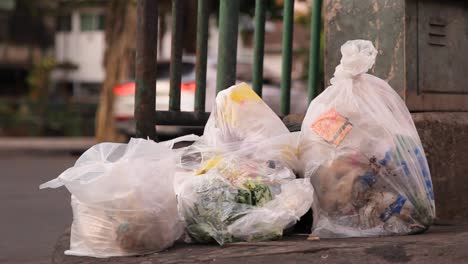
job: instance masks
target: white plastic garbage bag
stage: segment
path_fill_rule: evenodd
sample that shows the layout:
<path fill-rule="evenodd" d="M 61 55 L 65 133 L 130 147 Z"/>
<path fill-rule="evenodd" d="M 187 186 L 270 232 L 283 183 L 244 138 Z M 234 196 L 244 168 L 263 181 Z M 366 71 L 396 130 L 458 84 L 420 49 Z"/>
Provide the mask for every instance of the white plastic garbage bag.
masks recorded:
<path fill-rule="evenodd" d="M 257 156 L 267 159 L 281 160 L 281 162 L 286 164 L 291 170 L 298 171 L 300 168 L 300 164 L 297 154 L 297 148 L 299 133 L 290 133 L 279 117 L 274 112 L 247 84 L 242 83 L 231 87 L 218 93 L 213 110 L 208 120 L 202 137 L 189 147 L 187 153 L 197 153 L 200 155 L 188 155 L 182 156 L 184 164 L 188 164 L 197 170 L 202 168 L 197 166 L 210 165 L 209 161 L 220 154 L 234 152 L 253 155 L 252 151 L 256 151 Z M 189 163 L 189 159 L 195 159 L 193 163 Z"/>
<path fill-rule="evenodd" d="M 173 187 L 176 160 L 176 156 L 168 143 L 156 143 L 150 140 L 138 139 L 131 139 L 128 144 L 106 143 L 97 144 L 85 152 L 77 161 L 74 166 L 65 171 L 57 178 L 41 185 L 40 188 L 56 188 L 63 185 L 72 193 L 73 222 L 71 232 L 70 249 L 64 254 L 83 256 L 103 257 L 136 255 L 160 251 L 172 245 L 183 234 L 183 225 L 178 216 L 176 196 Z"/>
<path fill-rule="evenodd" d="M 302 179 L 295 179 L 294 173 L 278 161 L 257 159 L 231 153 L 217 157 L 216 164 L 202 174 L 189 177 L 182 185 L 178 194 L 179 210 L 186 226 L 187 231 L 190 237 L 197 242 L 207 242 L 214 240 L 220 244 L 238 241 L 256 241 L 281 238 L 283 230 L 295 224 L 311 207 L 313 198 L 313 190 L 309 181 Z"/>
<path fill-rule="evenodd" d="M 424 151 L 410 114 L 405 104 L 399 96 L 385 81 L 365 73 L 373 66 L 377 52 L 370 41 L 354 40 L 345 43 L 341 48 L 342 58 L 331 81 L 331 86 L 311 102 L 302 125 L 299 146 L 300 157 L 305 169 L 305 176 L 310 179 L 315 191 L 313 235 L 325 237 L 376 236 L 384 235 L 417 233 L 426 230 L 431 224 L 435 215 L 434 198 L 430 174 Z"/>
<path fill-rule="evenodd" d="M 289 133 L 289 131 L 278 116 L 274 112 L 246 83 L 240 83 L 218 93 L 214 108 L 206 125 L 203 136 L 204 141 L 209 145 L 216 146 L 234 142 L 236 147 L 240 149 L 244 145 L 260 142 L 269 138 Z"/>
<path fill-rule="evenodd" d="M 219 93 L 216 99 L 216 104 L 207 124 L 203 136 L 191 146 L 186 149 L 180 160 L 177 174 L 179 179 L 176 185 L 179 204 L 179 212 L 185 223 L 187 232 L 191 239 L 197 242 L 208 242 L 214 240 L 221 244 L 237 241 L 265 240 L 281 237 L 283 230 L 296 222 L 312 206 L 313 190 L 309 182 L 302 179 L 296 180 L 295 171 L 300 163 L 297 156 L 297 140 L 299 134 L 290 133 L 286 127 L 274 112 L 243 82 Z"/>

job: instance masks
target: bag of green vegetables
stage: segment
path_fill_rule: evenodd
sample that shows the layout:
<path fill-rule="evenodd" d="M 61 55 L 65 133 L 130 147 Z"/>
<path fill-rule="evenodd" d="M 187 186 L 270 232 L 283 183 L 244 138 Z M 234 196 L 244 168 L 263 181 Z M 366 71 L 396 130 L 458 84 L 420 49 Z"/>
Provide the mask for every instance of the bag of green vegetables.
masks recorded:
<path fill-rule="evenodd" d="M 281 237 L 284 230 L 292 225 L 310 209 L 314 193 L 311 184 L 303 179 L 296 179 L 295 173 L 298 167 L 297 148 L 297 134 L 290 133 L 273 111 L 245 84 L 239 84 L 223 91 L 218 94 L 215 107 L 205 128 L 204 135 L 191 146 L 185 149 L 181 157 L 175 183 L 175 188 L 178 198 L 179 213 L 185 223 L 187 234 L 194 242 L 206 242 L 215 241 L 221 244 L 237 241 L 253 241 L 275 239 Z"/>

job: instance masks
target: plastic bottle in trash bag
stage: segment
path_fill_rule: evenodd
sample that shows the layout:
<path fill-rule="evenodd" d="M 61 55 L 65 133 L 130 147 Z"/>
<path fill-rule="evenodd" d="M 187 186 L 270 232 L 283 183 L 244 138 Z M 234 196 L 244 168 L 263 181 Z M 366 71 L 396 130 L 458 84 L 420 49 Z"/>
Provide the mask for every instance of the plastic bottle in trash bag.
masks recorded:
<path fill-rule="evenodd" d="M 82 256 L 103 257 L 137 255 L 160 251 L 172 245 L 183 233 L 183 225 L 178 215 L 176 198 L 173 186 L 176 158 L 170 144 L 156 143 L 150 140 L 138 139 L 131 139 L 128 144 L 106 143 L 97 144 L 89 149 L 76 161 L 75 165 L 64 172 L 57 178 L 41 185 L 40 188 L 56 188 L 64 185 L 72 194 L 71 204 L 73 211 L 73 221 L 71 229 L 70 248 L 64 254 Z"/>
<path fill-rule="evenodd" d="M 432 223 L 435 216 L 434 196 L 430 174 L 424 151 L 409 111 L 400 97 L 385 81 L 366 73 L 373 66 L 377 52 L 370 41 L 362 40 L 353 40 L 345 43 L 341 48 L 342 58 L 331 81 L 331 86 L 311 102 L 302 125 L 299 146 L 300 159 L 304 166 L 305 176 L 309 178 L 315 190 L 313 235 L 327 237 L 377 236 L 384 235 L 417 233 L 426 230 Z"/>

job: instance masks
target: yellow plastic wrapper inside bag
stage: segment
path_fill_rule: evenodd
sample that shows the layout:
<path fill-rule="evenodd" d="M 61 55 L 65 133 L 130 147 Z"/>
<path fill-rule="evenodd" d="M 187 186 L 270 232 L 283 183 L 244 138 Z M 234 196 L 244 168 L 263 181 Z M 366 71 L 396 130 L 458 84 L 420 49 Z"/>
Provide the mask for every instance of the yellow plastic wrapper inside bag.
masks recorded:
<path fill-rule="evenodd" d="M 258 142 L 273 137 L 281 135 L 288 134 L 288 130 L 281 120 L 265 102 L 245 83 L 241 83 L 222 91 L 217 95 L 214 109 L 205 128 L 204 134 L 204 138 L 211 143 L 215 144 L 219 142 L 225 143 L 242 141 L 245 142 Z"/>
<path fill-rule="evenodd" d="M 297 151 L 298 133 L 290 133 L 282 121 L 270 107 L 245 83 L 240 83 L 218 93 L 213 110 L 205 127 L 204 133 L 200 140 L 193 145 L 193 149 L 197 149 L 196 152 L 202 153 L 200 165 L 196 170 L 196 174 L 200 175 L 204 173 L 216 163 L 223 159 L 223 153 L 237 152 L 238 153 L 246 153 L 268 159 L 276 160 L 280 160 L 295 171 L 299 171 L 299 161 L 297 155 Z"/>

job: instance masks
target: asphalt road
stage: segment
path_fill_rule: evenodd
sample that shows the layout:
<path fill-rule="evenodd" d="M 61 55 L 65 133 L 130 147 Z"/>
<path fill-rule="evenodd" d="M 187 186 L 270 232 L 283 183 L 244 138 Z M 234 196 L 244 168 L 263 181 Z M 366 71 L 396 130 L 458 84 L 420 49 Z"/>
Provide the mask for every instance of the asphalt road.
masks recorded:
<path fill-rule="evenodd" d="M 50 263 L 50 258 L 54 245 L 61 234 L 71 224 L 72 216 L 70 205 L 70 196 L 66 188 L 39 190 L 38 186 L 42 183 L 57 176 L 65 169 L 71 166 L 77 158 L 66 153 L 0 153 L 0 263 Z"/>

